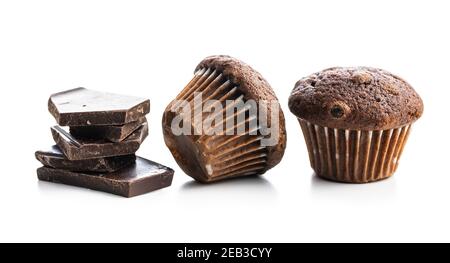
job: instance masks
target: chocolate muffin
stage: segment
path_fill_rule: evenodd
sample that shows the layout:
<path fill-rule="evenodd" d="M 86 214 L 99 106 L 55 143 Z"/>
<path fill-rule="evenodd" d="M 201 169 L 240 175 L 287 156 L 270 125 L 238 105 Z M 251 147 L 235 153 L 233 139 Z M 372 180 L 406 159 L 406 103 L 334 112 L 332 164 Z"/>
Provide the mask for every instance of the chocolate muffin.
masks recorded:
<path fill-rule="evenodd" d="M 423 103 L 420 97 L 408 83 L 399 77 L 381 69 L 367 67 L 345 68 L 336 67 L 324 70 L 299 80 L 296 84 L 289 99 L 289 107 L 292 113 L 298 117 L 307 145 L 311 165 L 318 176 L 335 181 L 354 183 L 365 183 L 384 179 L 391 176 L 397 169 L 401 155 L 411 129 L 411 125 L 423 114 Z"/>
<path fill-rule="evenodd" d="M 284 116 L 277 98 L 267 81 L 256 71 L 248 65 L 237 59 L 227 56 L 211 56 L 200 62 L 196 68 L 193 78 L 175 99 L 168 106 L 165 111 L 162 123 L 165 142 L 177 162 L 186 174 L 201 182 L 212 182 L 228 178 L 249 175 L 262 174 L 279 163 L 283 156 L 286 144 L 286 136 Z M 183 119 L 183 133 L 175 132 L 172 128 L 174 122 Z M 212 124 L 208 128 L 204 125 L 208 123 Z M 211 111 L 204 111 L 207 107 Z M 186 127 L 184 125 L 187 118 Z"/>

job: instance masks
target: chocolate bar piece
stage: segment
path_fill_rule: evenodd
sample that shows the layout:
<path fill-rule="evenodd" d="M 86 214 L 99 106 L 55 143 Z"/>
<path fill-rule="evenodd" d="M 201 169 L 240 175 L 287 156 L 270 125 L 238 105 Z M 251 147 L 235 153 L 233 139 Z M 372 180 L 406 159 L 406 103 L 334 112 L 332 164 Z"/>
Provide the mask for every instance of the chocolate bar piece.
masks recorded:
<path fill-rule="evenodd" d="M 60 126 L 55 126 L 51 128 L 53 139 L 64 154 L 69 160 L 80 160 L 116 156 L 134 154 L 139 148 L 141 144 L 148 134 L 148 127 L 147 123 L 145 123 L 122 142 L 110 142 L 106 140 L 84 139 L 76 139 L 68 132 Z"/>
<path fill-rule="evenodd" d="M 112 142 L 120 142 L 127 138 L 127 137 L 142 125 L 142 124 L 147 122 L 145 117 L 141 117 L 138 121 L 132 122 L 119 126 L 116 125 L 112 126 L 76 126 L 70 127 L 70 132 L 75 138 L 79 138 L 81 139 L 85 138 L 90 139 L 106 139 Z"/>
<path fill-rule="evenodd" d="M 59 146 L 54 145 L 49 150 L 41 151 L 37 151 L 35 154 L 37 160 L 41 162 L 44 166 L 59 169 L 67 170 L 71 171 L 88 172 L 112 172 L 116 171 L 133 164 L 136 158 L 134 154 L 122 156 L 101 158 L 82 160 L 72 161 L 67 159 L 58 147 Z"/>
<path fill-rule="evenodd" d="M 123 125 L 123 124 L 137 121 L 142 117 L 149 113 L 150 109 L 150 101 L 147 99 L 101 92 L 91 90 L 83 88 L 78 88 L 69 90 L 51 95 L 47 105 L 50 112 L 55 118 L 58 124 L 62 126 L 79 126 L 102 125 Z"/>
<path fill-rule="evenodd" d="M 167 167 L 137 156 L 136 163 L 128 167 L 113 173 L 102 173 L 98 174 L 94 173 L 80 173 L 46 167 L 42 167 L 37 170 L 37 175 L 40 180 L 88 188 L 94 190 L 102 191 L 126 197 L 132 197 L 170 186 L 173 178 L 174 171 Z"/>

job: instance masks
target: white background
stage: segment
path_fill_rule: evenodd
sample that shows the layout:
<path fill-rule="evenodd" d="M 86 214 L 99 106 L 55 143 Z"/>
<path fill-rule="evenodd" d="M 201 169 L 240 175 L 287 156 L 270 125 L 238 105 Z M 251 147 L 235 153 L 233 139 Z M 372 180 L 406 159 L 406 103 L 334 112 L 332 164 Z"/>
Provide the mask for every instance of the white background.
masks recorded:
<path fill-rule="evenodd" d="M 448 168 L 448 136 L 450 19 L 448 1 L 278 1 L 91 1 L 56 1 L 1 1 L 0 6 L 0 112 L 1 116 L 0 143 L 0 241 L 104 241 L 197 242 L 366 241 L 450 241 L 450 176 Z M 261 72 L 270 83 L 281 101 L 287 120 L 288 146 L 282 163 L 260 178 L 236 180 L 206 186 L 196 184 L 180 170 L 163 142 L 161 123 L 162 111 L 191 78 L 195 67 L 204 57 L 214 54 L 229 54 L 245 61 Z M 415 87 L 425 102 L 425 114 L 414 127 L 397 172 L 392 179 L 366 185 L 352 185 L 327 182 L 313 176 L 300 128 L 294 116 L 288 111 L 287 100 L 295 82 L 302 77 L 331 66 L 353 66 L 358 65 L 380 67 L 404 77 Z M 80 86 L 105 91 L 151 98 L 150 134 L 138 154 L 176 169 L 173 185 L 169 188 L 130 199 L 79 188 L 37 181 L 35 170 L 41 165 L 34 159 L 34 151 L 50 146 L 52 142 L 49 128 L 55 122 L 46 109 L 49 94 Z"/>

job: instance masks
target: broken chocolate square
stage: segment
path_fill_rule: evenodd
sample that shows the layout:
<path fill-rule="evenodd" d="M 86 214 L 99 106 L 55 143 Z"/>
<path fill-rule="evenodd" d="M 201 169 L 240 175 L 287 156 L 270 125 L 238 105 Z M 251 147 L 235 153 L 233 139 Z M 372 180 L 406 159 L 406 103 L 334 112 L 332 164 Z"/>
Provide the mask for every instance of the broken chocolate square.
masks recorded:
<path fill-rule="evenodd" d="M 150 101 L 147 99 L 135 97 L 95 91 L 83 88 L 78 88 L 69 90 L 51 95 L 47 105 L 50 112 L 55 118 L 58 124 L 62 126 L 79 126 L 102 125 L 122 125 L 128 123 L 137 121 L 142 117 L 149 113 L 150 109 Z"/>
<path fill-rule="evenodd" d="M 95 139 L 77 139 L 70 134 L 70 133 L 60 126 L 55 126 L 51 128 L 52 133 L 54 140 L 66 157 L 70 160 L 83 160 L 87 159 L 107 157 L 134 154 L 139 148 L 141 144 L 148 135 L 148 126 L 146 122 L 123 141 L 119 142 L 112 142 L 102 139 L 99 140 Z"/>
<path fill-rule="evenodd" d="M 59 169 L 67 170 L 71 171 L 88 172 L 112 172 L 116 171 L 133 164 L 136 158 L 134 154 L 127 155 L 114 157 L 97 158 L 93 159 L 79 160 L 68 160 L 58 147 L 56 145 L 45 151 L 37 151 L 35 154 L 37 160 L 41 162 L 43 166 Z"/>
<path fill-rule="evenodd" d="M 74 172 L 46 167 L 42 167 L 37 170 L 39 180 L 82 187 L 94 190 L 102 191 L 126 197 L 132 197 L 170 186 L 172 181 L 174 172 L 172 169 L 137 156 L 136 163 L 128 167 L 113 173 L 88 173 Z"/>
<path fill-rule="evenodd" d="M 70 132 L 75 138 L 79 138 L 84 139 L 82 138 L 93 139 L 106 139 L 112 142 L 120 142 L 127 138 L 128 136 L 141 126 L 141 124 L 146 123 L 146 118 L 142 117 L 137 121 L 128 123 L 120 126 L 116 125 L 110 126 L 74 126 L 70 127 Z"/>

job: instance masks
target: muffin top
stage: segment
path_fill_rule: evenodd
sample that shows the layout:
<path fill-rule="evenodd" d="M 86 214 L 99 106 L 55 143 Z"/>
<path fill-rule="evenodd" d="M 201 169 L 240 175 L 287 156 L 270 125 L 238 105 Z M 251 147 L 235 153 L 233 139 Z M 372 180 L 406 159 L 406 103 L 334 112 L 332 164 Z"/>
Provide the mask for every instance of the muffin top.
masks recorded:
<path fill-rule="evenodd" d="M 207 57 L 198 64 L 195 71 L 197 71 L 203 68 L 211 68 L 220 71 L 225 77 L 238 86 L 239 90 L 246 95 L 246 99 L 253 99 L 257 101 L 262 100 L 270 101 L 271 100 L 278 100 L 270 85 L 262 76 L 261 74 L 245 63 L 233 57 L 225 55 L 215 55 Z"/>
<path fill-rule="evenodd" d="M 405 81 L 399 77 L 381 69 L 366 67 L 354 67 L 348 68 L 336 67 L 327 69 L 304 78 L 296 83 L 289 99 L 289 107 L 292 113 L 302 119 L 321 126 L 340 129 L 361 130 L 383 130 L 401 127 L 415 121 L 423 114 L 423 102 L 414 89 Z"/>
<path fill-rule="evenodd" d="M 224 55 L 216 55 L 207 57 L 198 64 L 194 72 L 204 68 L 211 68 L 217 70 L 222 73 L 224 77 L 228 79 L 237 86 L 238 90 L 244 95 L 245 100 L 254 100 L 258 103 L 263 101 L 266 102 L 279 102 L 269 83 L 263 78 L 261 74 L 245 63 L 233 57 Z M 285 121 L 283 112 L 280 106 L 279 111 L 279 129 L 278 133 L 279 139 L 277 145 L 267 147 L 268 153 L 267 164 L 269 169 L 279 163 L 283 156 L 286 145 L 286 140 Z M 271 110 L 270 106 L 267 110 L 267 117 L 268 123 L 271 123 Z"/>

